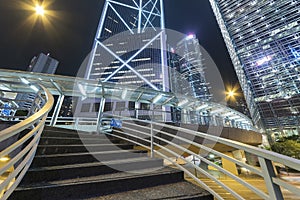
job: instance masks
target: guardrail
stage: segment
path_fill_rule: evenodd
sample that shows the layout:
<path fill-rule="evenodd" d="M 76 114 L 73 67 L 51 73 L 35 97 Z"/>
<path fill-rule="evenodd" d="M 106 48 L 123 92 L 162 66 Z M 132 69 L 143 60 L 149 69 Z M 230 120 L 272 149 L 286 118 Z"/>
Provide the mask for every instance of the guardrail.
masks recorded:
<path fill-rule="evenodd" d="M 30 83 L 10 82 L 9 85 L 10 87 L 1 91 L 3 95 L 0 96 L 1 104 L 14 105 L 16 106 L 6 107 L 4 108 L 10 111 L 5 114 L 1 116 L 2 120 L 2 124 L 10 124 L 10 126 L 5 129 L 0 131 L 0 146 L 1 150 L 0 155 L 0 174 L 1 178 L 0 187 L 0 198 L 6 200 L 18 185 L 27 171 L 34 157 L 41 134 L 43 130 L 46 118 L 53 105 L 54 101 L 53 97 L 49 91 L 45 88 L 43 86 Z M 14 85 L 18 86 L 15 88 L 26 87 L 31 88 L 32 92 L 19 92 L 20 90 L 15 91 L 12 89 Z M 18 116 L 17 112 L 11 112 L 12 111 L 25 110 L 27 111 L 23 116 Z M 24 100 L 31 103 L 25 106 L 20 106 L 19 102 Z M 30 99 L 28 95 L 31 95 Z"/>
<path fill-rule="evenodd" d="M 218 199 L 224 199 L 215 190 L 207 185 L 194 174 L 190 171 L 190 167 L 178 164 L 173 158 L 180 158 L 189 164 L 196 172 L 201 174 L 210 179 L 226 190 L 237 199 L 246 199 L 238 192 L 239 188 L 231 188 L 224 183 L 213 176 L 206 170 L 191 162 L 181 155 L 186 154 L 190 155 L 204 163 L 211 166 L 240 184 L 246 187 L 253 192 L 259 197 L 263 199 L 278 200 L 284 199 L 282 192 L 283 189 L 300 196 L 300 189 L 279 177 L 275 171 L 274 163 L 279 163 L 287 167 L 300 171 L 300 160 L 292 158 L 273 152 L 238 142 L 222 138 L 204 133 L 164 124 L 148 121 L 122 117 L 114 115 L 105 115 L 104 117 L 116 118 L 122 120 L 122 128 L 114 129 L 112 133 L 104 133 L 131 142 L 150 151 L 152 157 L 157 156 L 164 158 L 183 171 L 190 177 Z M 261 190 L 256 186 L 249 183 L 238 176 L 209 160 L 206 156 L 210 153 L 234 163 L 238 166 L 242 167 L 263 178 L 268 192 L 267 193 Z M 229 156 L 212 148 L 212 145 L 218 143 L 237 149 L 242 150 L 258 157 L 259 166 L 253 166 Z M 198 148 L 197 152 L 193 151 L 190 147 L 194 147 Z"/>
<path fill-rule="evenodd" d="M 174 119 L 169 121 L 175 123 L 182 123 L 199 125 L 210 126 L 210 125 L 215 126 L 220 126 L 225 127 L 236 128 L 244 130 L 251 130 L 259 132 L 259 130 L 251 128 L 251 126 L 242 125 L 241 123 L 237 123 L 233 120 L 227 120 L 219 116 L 208 116 L 192 114 L 180 113 L 180 117 L 189 120 L 185 120 L 177 119 L 176 121 L 174 116 L 176 112 L 157 110 L 150 109 L 146 110 L 140 109 L 128 109 L 126 108 L 122 109 L 118 108 L 118 110 L 108 111 L 104 112 L 109 114 L 115 115 L 134 118 L 142 120 L 149 120 L 159 122 L 164 122 L 163 116 L 165 115 L 173 116 Z M 84 131 L 87 127 L 89 125 L 88 130 L 93 131 L 97 131 L 97 116 L 93 117 L 68 117 L 58 116 L 52 126 L 62 127 L 76 129 L 80 129 L 82 126 Z M 50 125 L 53 118 L 49 116 L 46 121 L 46 125 Z"/>

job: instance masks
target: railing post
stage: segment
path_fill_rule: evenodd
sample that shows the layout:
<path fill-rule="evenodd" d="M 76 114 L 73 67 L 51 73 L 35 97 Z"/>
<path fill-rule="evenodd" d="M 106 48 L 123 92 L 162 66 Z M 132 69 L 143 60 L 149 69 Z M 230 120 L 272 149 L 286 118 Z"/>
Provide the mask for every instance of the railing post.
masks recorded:
<path fill-rule="evenodd" d="M 50 124 L 50 126 L 55 126 L 57 121 L 58 115 L 59 117 L 59 112 L 63 103 L 65 97 L 64 95 L 60 95 L 57 101 L 56 107 L 55 107 L 52 118 Z"/>
<path fill-rule="evenodd" d="M 265 182 L 269 195 L 269 199 L 272 200 L 274 199 L 278 200 L 282 200 L 284 199 L 280 188 L 281 187 L 274 183 L 273 184 L 272 178 L 277 176 L 276 175 L 274 168 L 274 167 L 271 160 L 268 160 L 264 158 L 260 157 L 258 157 L 259 162 L 261 167 Z"/>
<path fill-rule="evenodd" d="M 76 119 L 75 117 L 75 129 L 78 130 L 79 122 L 79 121 L 80 120 L 78 116 Z"/>
<path fill-rule="evenodd" d="M 154 156 L 154 148 L 153 141 L 154 143 L 153 132 L 153 123 L 151 122 L 150 121 L 151 125 L 150 123 L 151 129 L 151 158 L 155 157 Z"/>

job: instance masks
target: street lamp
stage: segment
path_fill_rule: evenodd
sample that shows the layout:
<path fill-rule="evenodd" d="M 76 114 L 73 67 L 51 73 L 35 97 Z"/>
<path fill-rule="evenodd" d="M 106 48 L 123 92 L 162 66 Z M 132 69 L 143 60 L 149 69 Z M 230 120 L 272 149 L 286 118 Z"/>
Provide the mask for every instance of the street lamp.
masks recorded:
<path fill-rule="evenodd" d="M 227 92 L 228 97 L 231 98 L 235 97 L 236 95 L 235 91 L 231 90 Z"/>
<path fill-rule="evenodd" d="M 229 86 L 227 87 L 226 96 L 226 100 L 229 100 L 230 102 L 234 102 L 236 101 L 236 97 L 240 96 L 239 95 L 239 91 L 238 93 L 239 87 L 240 86 L 236 84 L 233 86 Z"/>
<path fill-rule="evenodd" d="M 49 9 L 54 2 L 55 1 L 49 0 L 31 0 L 29 1 L 19 1 L 19 7 L 23 10 L 27 11 L 29 13 L 28 14 L 27 18 L 24 18 L 24 23 L 23 21 L 22 26 L 27 29 L 31 29 L 31 31 L 26 32 L 31 33 L 33 29 L 40 28 L 47 29 L 47 33 L 54 32 L 55 30 L 54 26 L 53 28 L 54 18 L 58 18 L 57 13 L 54 11 Z"/>
<path fill-rule="evenodd" d="M 40 16 L 44 16 L 45 12 L 45 10 L 43 6 L 38 4 L 37 4 L 35 8 L 36 14 Z"/>

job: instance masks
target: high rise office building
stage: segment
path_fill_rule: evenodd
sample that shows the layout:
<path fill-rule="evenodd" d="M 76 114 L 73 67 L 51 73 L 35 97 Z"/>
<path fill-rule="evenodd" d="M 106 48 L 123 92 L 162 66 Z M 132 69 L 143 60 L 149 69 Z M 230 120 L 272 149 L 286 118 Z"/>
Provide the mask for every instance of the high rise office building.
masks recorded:
<path fill-rule="evenodd" d="M 40 73 L 55 74 L 57 67 L 59 63 L 56 59 L 52 58 L 51 58 L 49 54 L 48 55 L 41 53 L 37 56 L 33 57 L 31 61 L 29 66 L 28 67 L 27 71 Z"/>
<path fill-rule="evenodd" d="M 93 49 L 90 55 L 85 76 L 85 78 L 92 80 L 98 80 L 102 82 L 111 82 L 123 85 L 128 85 L 140 88 L 148 88 L 165 91 L 169 91 L 169 80 L 167 62 L 165 26 L 164 17 L 163 0 L 152 1 L 142 0 L 135 1 L 121 0 L 106 0 L 104 6 L 94 41 Z M 132 102 L 127 102 L 128 96 L 125 90 L 120 97 L 121 101 L 119 102 L 108 100 L 103 98 L 96 100 L 96 105 L 100 104 L 95 111 L 103 112 L 107 107 L 111 110 L 124 110 L 133 108 L 136 109 L 145 109 L 139 102 L 132 106 Z M 80 102 L 81 106 L 77 106 L 77 109 L 87 114 L 91 112 L 93 102 L 88 103 L 89 99 L 84 102 Z M 90 109 L 82 109 L 86 107 Z"/>
<path fill-rule="evenodd" d="M 239 0 L 235 1 L 229 0 L 210 0 L 211 5 L 216 17 L 222 33 L 238 77 L 254 122 L 261 127 L 273 132 L 290 133 L 296 133 L 299 131 L 300 117 L 300 36 L 300 2 L 296 0 L 267 0 L 263 1 L 253 0 Z"/>
<path fill-rule="evenodd" d="M 168 70 L 166 66 L 166 53 L 165 49 L 166 43 L 164 21 L 163 0 L 155 1 L 148 1 L 142 0 L 136 1 L 118 0 L 116 1 L 106 0 L 96 36 L 95 37 L 93 50 L 91 54 L 85 77 L 89 79 L 100 80 L 103 82 L 117 82 L 121 84 L 133 85 L 141 87 L 149 87 L 158 90 L 168 91 Z"/>
<path fill-rule="evenodd" d="M 202 100 L 207 101 L 211 99 L 211 95 L 209 91 L 209 86 L 206 81 L 205 74 L 205 68 L 200 47 L 199 41 L 194 34 L 190 34 L 184 38 L 174 47 L 170 47 L 169 54 L 170 78 L 170 88 L 172 92 L 176 94 L 180 94 L 193 97 Z"/>
<path fill-rule="evenodd" d="M 56 70 L 59 63 L 56 59 L 52 58 L 48 53 L 48 55 L 41 53 L 37 56 L 34 56 L 31 61 L 27 69 L 27 71 L 41 73 L 54 74 Z M 36 97 L 36 94 L 34 93 L 30 94 L 18 94 L 16 98 L 17 101 L 20 108 L 26 108 L 24 109 L 30 108 L 32 107 L 32 103 L 33 104 Z"/>

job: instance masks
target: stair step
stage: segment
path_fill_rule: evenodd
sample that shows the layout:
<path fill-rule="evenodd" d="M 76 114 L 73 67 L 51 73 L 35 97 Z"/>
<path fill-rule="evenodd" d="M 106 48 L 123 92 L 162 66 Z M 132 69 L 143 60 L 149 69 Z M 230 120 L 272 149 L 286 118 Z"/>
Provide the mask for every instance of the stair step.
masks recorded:
<path fill-rule="evenodd" d="M 65 137 L 82 138 L 100 138 L 100 137 L 104 138 L 108 137 L 104 134 L 100 134 L 92 132 L 88 132 L 72 130 L 65 129 L 53 127 L 45 127 L 43 132 L 42 136 L 47 137 L 62 137 L 67 138 Z"/>
<path fill-rule="evenodd" d="M 96 197 L 88 198 L 84 200 L 109 200 L 107 199 L 116 200 L 131 200 L 135 199 L 142 200 L 159 200 L 163 199 L 174 200 L 214 200 L 213 195 L 191 183 L 184 181 L 181 182 L 168 184 L 160 186 L 151 187 L 138 190 L 134 190 L 126 192 Z"/>
<path fill-rule="evenodd" d="M 129 144 L 92 144 L 84 145 L 81 144 L 77 145 L 40 145 L 38 146 L 36 154 L 39 155 L 59 154 L 70 153 L 90 152 L 108 151 L 125 149 L 132 149 L 133 147 L 133 145 Z"/>
<path fill-rule="evenodd" d="M 84 133 L 90 133 L 88 132 L 75 130 L 73 129 L 69 129 L 58 127 L 49 126 L 45 126 L 44 129 L 44 131 L 54 131 L 58 132 L 71 133 L 79 133 L 77 132 Z"/>
<path fill-rule="evenodd" d="M 166 199 L 212 199 L 200 196 L 202 189 L 198 188 L 198 192 L 194 187 L 188 185 L 184 180 L 184 172 L 168 167 L 163 167 L 163 160 L 156 158 L 152 159 L 147 157 L 147 151 L 133 149 L 134 144 L 129 144 L 119 139 L 112 139 L 115 137 L 99 134 L 73 131 L 60 128 L 45 127 L 42 137 L 38 146 L 36 155 L 30 168 L 25 175 L 22 181 L 9 198 L 11 200 L 22 200 L 26 199 L 41 200 L 53 200 L 62 199 L 66 200 L 93 199 L 117 199 L 117 193 L 122 196 L 123 192 L 127 194 L 128 199 L 142 199 L 143 195 L 147 199 L 162 199 L 165 194 Z M 154 198 L 145 194 L 152 193 Z M 124 195 L 121 199 L 126 199 Z"/>
<path fill-rule="evenodd" d="M 135 171 L 137 173 L 129 173 L 123 172 L 99 176 L 87 177 L 66 180 L 62 181 L 58 181 L 43 183 L 38 183 L 38 184 L 25 187 L 18 187 L 9 198 L 11 200 L 20 200 L 29 199 L 42 200 L 73 199 L 83 199 L 90 197 L 101 196 L 121 192 L 140 189 L 150 187 L 178 182 L 183 181 L 183 172 L 174 169 L 168 168 L 160 169 L 159 171 L 156 167 L 157 171 L 149 171 L 150 169 L 145 170 Z"/>
<path fill-rule="evenodd" d="M 163 166 L 163 162 L 162 159 L 152 159 L 146 157 L 142 158 L 135 158 L 119 160 L 89 163 L 78 164 L 58 166 L 35 168 L 30 169 L 26 174 L 22 182 L 22 185 L 40 182 L 48 182 L 58 180 L 62 180 L 83 177 L 95 176 L 112 173 L 116 173 L 122 170 L 127 171 L 140 170 L 150 168 L 155 168 Z"/>
<path fill-rule="evenodd" d="M 85 133 L 69 132 L 65 132 L 50 130 L 44 130 L 42 136 L 47 137 L 59 137 L 70 138 L 68 137 L 75 138 L 100 138 L 100 137 L 104 138 L 108 137 L 104 134 L 99 134 Z"/>
<path fill-rule="evenodd" d="M 65 145 L 72 144 L 103 144 L 116 143 L 121 141 L 118 139 L 110 139 L 101 137 L 97 138 L 81 138 L 61 137 L 41 137 L 39 144 L 42 145 L 49 145 L 53 144 L 58 145 L 67 144 Z"/>
<path fill-rule="evenodd" d="M 41 155 L 36 155 L 31 165 L 31 167 L 40 167 L 49 166 L 68 165 L 73 164 L 90 163 L 94 162 L 114 160 L 130 158 L 143 157 L 147 157 L 147 151 L 141 150 L 118 150 L 116 151 L 109 151 L 95 152 L 73 153 L 63 154 Z"/>

